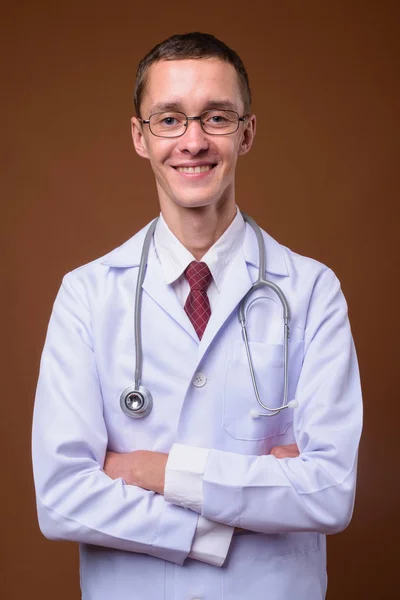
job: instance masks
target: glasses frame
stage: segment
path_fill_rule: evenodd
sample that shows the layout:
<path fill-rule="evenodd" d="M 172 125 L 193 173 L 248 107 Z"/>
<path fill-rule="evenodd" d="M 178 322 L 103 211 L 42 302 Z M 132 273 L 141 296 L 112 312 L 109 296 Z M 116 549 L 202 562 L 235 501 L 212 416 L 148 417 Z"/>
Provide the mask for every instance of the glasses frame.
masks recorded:
<path fill-rule="evenodd" d="M 151 114 L 147 120 L 139 118 L 138 119 L 141 123 L 149 125 L 149 129 L 152 135 L 162 138 L 167 139 L 182 137 L 187 131 L 190 120 L 195 121 L 199 121 L 202 131 L 208 135 L 216 136 L 231 135 L 235 133 L 239 128 L 239 123 L 244 121 L 250 115 L 246 114 L 240 117 L 238 112 L 228 109 L 225 111 L 222 109 L 209 109 L 204 111 L 198 116 L 187 116 L 184 112 L 180 111 L 162 111 L 155 113 Z M 161 135 L 157 134 L 152 131 L 150 122 L 152 117 L 160 114 L 169 113 L 169 112 L 184 115 L 186 119 L 185 128 L 183 132 L 177 135 Z M 203 115 L 214 111 L 219 111 L 224 112 L 234 113 L 237 118 L 237 125 L 235 130 L 227 133 L 210 133 L 204 129 L 204 124 L 202 120 Z"/>

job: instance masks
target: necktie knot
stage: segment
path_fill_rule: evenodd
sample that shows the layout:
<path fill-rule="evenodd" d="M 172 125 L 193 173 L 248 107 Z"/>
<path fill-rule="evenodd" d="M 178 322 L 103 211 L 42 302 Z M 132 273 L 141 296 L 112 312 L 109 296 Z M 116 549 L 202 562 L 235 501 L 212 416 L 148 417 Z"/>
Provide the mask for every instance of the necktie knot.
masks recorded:
<path fill-rule="evenodd" d="M 206 291 L 212 279 L 212 275 L 206 263 L 202 262 L 192 261 L 185 270 L 185 274 L 190 286 L 191 290 L 198 290 L 204 292 Z"/>

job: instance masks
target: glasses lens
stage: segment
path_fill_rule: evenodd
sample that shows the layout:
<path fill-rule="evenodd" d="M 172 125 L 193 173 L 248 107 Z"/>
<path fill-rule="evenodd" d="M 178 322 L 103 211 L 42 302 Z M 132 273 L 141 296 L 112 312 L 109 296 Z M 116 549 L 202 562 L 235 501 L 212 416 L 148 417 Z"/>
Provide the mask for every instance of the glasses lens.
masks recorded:
<path fill-rule="evenodd" d="M 185 132 L 187 120 L 185 114 L 180 112 L 165 112 L 161 113 L 157 113 L 150 116 L 150 123 L 149 123 L 151 131 L 154 135 L 162 137 L 175 137 L 181 135 Z"/>
<path fill-rule="evenodd" d="M 218 135 L 222 135 L 232 133 L 238 129 L 239 119 L 239 115 L 235 111 L 225 110 L 212 110 L 203 112 L 201 118 L 204 131 L 211 134 Z"/>

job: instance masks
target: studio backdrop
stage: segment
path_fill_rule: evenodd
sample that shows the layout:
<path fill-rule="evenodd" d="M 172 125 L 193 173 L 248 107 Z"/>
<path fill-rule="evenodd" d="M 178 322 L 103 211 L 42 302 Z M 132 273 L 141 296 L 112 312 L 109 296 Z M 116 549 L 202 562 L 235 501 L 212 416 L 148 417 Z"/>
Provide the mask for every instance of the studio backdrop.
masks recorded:
<path fill-rule="evenodd" d="M 328 600 L 389 599 L 396 597 L 399 520 L 398 467 L 397 450 L 399 411 L 397 372 L 399 366 L 397 300 L 399 218 L 399 24 L 398 3 L 385 1 L 293 1 L 234 4 L 226 0 L 192 5 L 182 2 L 163 3 L 47 1 L 3 3 L 1 19 L 2 105 L 0 116 L 2 165 L 1 220 L 4 248 L 2 285 L 3 391 L 1 406 L 1 560 L 0 597 L 6 599 L 70 600 L 79 598 L 78 551 L 76 544 L 50 542 L 41 535 L 37 523 L 30 455 L 30 433 L 33 403 L 41 352 L 53 301 L 64 274 L 121 244 L 158 214 L 157 194 L 149 164 L 135 155 L 130 138 L 130 118 L 133 113 L 132 94 L 137 63 L 153 45 L 173 34 L 196 30 L 213 33 L 235 49 L 248 67 L 257 118 L 257 135 L 252 152 L 238 161 L 237 204 L 285 246 L 329 265 L 339 277 L 347 300 L 360 366 L 365 403 L 364 433 L 361 446 L 357 496 L 353 521 L 344 533 L 328 538 Z"/>

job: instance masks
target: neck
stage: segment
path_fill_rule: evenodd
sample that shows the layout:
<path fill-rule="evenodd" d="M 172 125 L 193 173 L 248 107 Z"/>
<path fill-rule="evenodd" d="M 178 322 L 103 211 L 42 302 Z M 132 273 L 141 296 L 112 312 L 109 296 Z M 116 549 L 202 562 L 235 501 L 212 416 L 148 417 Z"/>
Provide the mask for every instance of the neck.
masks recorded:
<path fill-rule="evenodd" d="M 162 214 L 168 226 L 173 233 L 194 257 L 199 262 L 213 244 L 217 241 L 230 225 L 236 215 L 236 206 L 232 203 L 226 203 L 219 206 L 208 206 L 191 208 L 175 207 L 166 209 L 161 207 Z"/>

